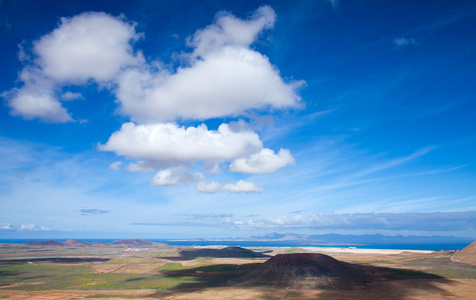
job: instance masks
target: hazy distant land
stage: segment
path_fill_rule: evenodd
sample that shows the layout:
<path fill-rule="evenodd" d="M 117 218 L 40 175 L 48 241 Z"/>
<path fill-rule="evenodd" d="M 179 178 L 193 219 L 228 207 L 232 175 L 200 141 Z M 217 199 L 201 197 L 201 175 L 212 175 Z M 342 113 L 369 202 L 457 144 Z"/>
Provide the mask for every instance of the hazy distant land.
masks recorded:
<path fill-rule="evenodd" d="M 414 251 L 367 249 L 336 247 L 258 247 L 252 248 L 230 247 L 197 247 L 175 246 L 138 239 L 130 239 L 104 243 L 93 243 L 71 240 L 60 242 L 52 240 L 27 242 L 22 244 L 0 244 L 0 299 L 32 299 L 40 297 L 44 299 L 129 299 L 133 298 L 150 299 L 377 299 L 420 299 L 469 298 L 476 293 L 476 242 L 460 251 Z"/>

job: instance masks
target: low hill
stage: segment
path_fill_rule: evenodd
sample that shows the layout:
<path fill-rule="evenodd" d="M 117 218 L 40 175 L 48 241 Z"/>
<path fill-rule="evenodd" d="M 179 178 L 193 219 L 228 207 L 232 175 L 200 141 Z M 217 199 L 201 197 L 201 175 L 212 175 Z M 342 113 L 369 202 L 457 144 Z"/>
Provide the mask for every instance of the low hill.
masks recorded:
<path fill-rule="evenodd" d="M 143 239 L 121 239 L 123 240 L 119 240 L 107 243 L 107 244 L 116 245 L 124 245 L 137 247 L 152 246 L 154 245 L 154 243 Z"/>
<path fill-rule="evenodd" d="M 251 250 L 239 247 L 228 247 L 220 249 L 207 249 L 207 248 L 195 250 L 183 250 L 179 252 L 182 257 L 206 257 L 227 258 L 251 258 L 268 257 L 268 256 L 257 252 L 251 251 Z"/>
<path fill-rule="evenodd" d="M 29 241 L 23 244 L 30 246 L 64 246 L 64 243 L 62 242 L 57 241 L 53 240 L 46 240 L 42 241 Z"/>
<path fill-rule="evenodd" d="M 77 247 L 88 247 L 93 245 L 92 243 L 84 241 L 76 240 L 68 240 L 64 242 L 63 243 L 64 246 Z"/>
<path fill-rule="evenodd" d="M 240 284 L 249 285 L 293 285 L 306 284 L 323 286 L 333 288 L 344 288 L 349 287 L 357 283 L 365 281 L 366 277 L 365 272 L 357 266 L 347 263 L 339 261 L 327 255 L 316 253 L 295 253 L 293 254 L 279 254 L 273 257 L 239 280 Z"/>
<path fill-rule="evenodd" d="M 461 250 L 454 253 L 452 257 L 453 260 L 459 262 L 469 264 L 476 265 L 476 241 L 474 241 L 474 242 L 467 246 Z"/>

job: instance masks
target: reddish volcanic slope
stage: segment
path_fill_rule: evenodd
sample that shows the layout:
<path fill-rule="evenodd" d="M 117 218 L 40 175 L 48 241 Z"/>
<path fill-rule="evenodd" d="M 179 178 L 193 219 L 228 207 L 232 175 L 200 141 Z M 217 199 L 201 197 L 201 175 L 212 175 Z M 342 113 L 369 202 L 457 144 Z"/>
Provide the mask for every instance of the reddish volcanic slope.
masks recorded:
<path fill-rule="evenodd" d="M 119 240 L 107 243 L 109 244 L 116 245 L 120 245 L 137 246 L 135 247 L 141 246 L 139 247 L 146 246 L 150 246 L 154 245 L 154 243 L 143 239 L 122 239 L 124 240 Z"/>
<path fill-rule="evenodd" d="M 53 240 L 45 240 L 43 241 L 29 241 L 25 243 L 25 245 L 32 246 L 64 246 L 63 242 L 61 242 Z"/>
<path fill-rule="evenodd" d="M 242 284 L 280 284 L 313 283 L 324 283 L 330 286 L 346 286 L 365 281 L 366 276 L 364 271 L 360 268 L 351 264 L 339 261 L 327 255 L 316 253 L 296 253 L 292 254 L 280 254 L 273 257 L 242 278 Z"/>
<path fill-rule="evenodd" d="M 455 261 L 468 264 L 476 265 L 476 241 L 474 241 L 474 242 L 462 249 L 462 250 L 455 252 L 452 258 Z"/>

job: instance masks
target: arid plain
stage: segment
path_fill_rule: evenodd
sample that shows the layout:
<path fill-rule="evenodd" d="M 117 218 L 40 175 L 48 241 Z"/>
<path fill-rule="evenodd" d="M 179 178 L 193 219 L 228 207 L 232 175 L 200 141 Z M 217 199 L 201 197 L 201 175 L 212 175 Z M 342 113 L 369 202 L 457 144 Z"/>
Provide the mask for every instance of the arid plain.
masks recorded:
<path fill-rule="evenodd" d="M 345 248 L 310 247 L 282 248 L 255 248 L 221 247 L 199 248 L 172 246 L 140 240 L 123 240 L 110 243 L 88 243 L 76 241 L 58 242 L 52 241 L 21 244 L 0 244 L 0 299 L 472 299 L 476 293 L 475 243 L 458 252 L 442 251 L 437 252 L 423 251 L 371 250 Z"/>

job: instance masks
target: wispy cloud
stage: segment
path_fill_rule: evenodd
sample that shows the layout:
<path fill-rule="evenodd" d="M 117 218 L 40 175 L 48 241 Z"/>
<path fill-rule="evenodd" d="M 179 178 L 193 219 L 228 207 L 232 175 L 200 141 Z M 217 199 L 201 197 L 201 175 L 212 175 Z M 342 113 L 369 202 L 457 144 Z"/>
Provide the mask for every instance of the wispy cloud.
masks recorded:
<path fill-rule="evenodd" d="M 296 229 L 302 228 L 317 229 L 342 229 L 355 230 L 362 229 L 385 230 L 412 230 L 437 231 L 475 230 L 476 222 L 476 212 L 438 212 L 416 213 L 367 213 L 345 214 L 318 214 L 308 215 L 286 216 L 274 218 L 248 220 L 241 223 L 235 223 L 238 227 L 251 228 Z"/>
<path fill-rule="evenodd" d="M 395 38 L 393 41 L 394 45 L 398 48 L 402 49 L 407 47 L 411 45 L 418 45 L 418 44 L 414 38 L 409 38 L 402 37 L 398 38 Z"/>
<path fill-rule="evenodd" d="M 426 147 L 418 150 L 412 154 L 407 156 L 394 159 L 390 160 L 386 162 L 375 164 L 368 168 L 355 174 L 354 177 L 360 177 L 397 166 L 415 159 L 420 157 L 428 153 L 436 148 L 437 147 L 431 146 L 430 147 Z"/>
<path fill-rule="evenodd" d="M 93 209 L 81 209 L 80 212 L 82 215 L 101 214 L 106 214 L 111 212 L 107 210 Z"/>
<path fill-rule="evenodd" d="M 16 226 L 10 223 L 0 223 L 0 231 L 53 231 L 53 229 L 46 226 L 41 226 L 33 224 L 24 224 L 16 225 Z"/>
<path fill-rule="evenodd" d="M 112 170 L 116 170 L 116 171 L 120 169 L 120 167 L 122 164 L 122 162 L 121 161 L 117 161 L 112 163 L 111 163 L 108 168 Z"/>
<path fill-rule="evenodd" d="M 476 211 L 470 211 L 468 212 L 427 212 L 405 213 L 364 213 L 342 214 L 302 214 L 269 218 L 239 219 L 228 218 L 216 220 L 208 218 L 208 222 L 185 222 L 163 223 L 133 223 L 130 225 L 157 226 L 202 226 L 207 227 L 220 225 L 228 227 L 229 229 L 254 230 L 270 229 L 273 230 L 300 230 L 304 229 L 317 230 L 363 230 L 384 231 L 394 230 L 397 231 L 424 231 L 431 232 L 475 230 L 476 226 Z"/>

